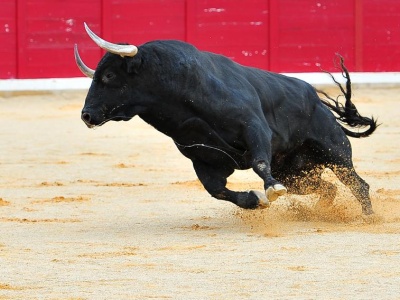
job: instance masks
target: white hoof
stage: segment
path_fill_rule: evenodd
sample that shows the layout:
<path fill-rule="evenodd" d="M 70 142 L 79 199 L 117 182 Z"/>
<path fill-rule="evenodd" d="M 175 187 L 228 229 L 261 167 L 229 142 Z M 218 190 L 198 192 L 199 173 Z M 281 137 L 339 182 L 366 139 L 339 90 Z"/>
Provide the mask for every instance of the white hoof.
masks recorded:
<path fill-rule="evenodd" d="M 259 208 L 268 208 L 270 205 L 270 203 L 267 198 L 265 194 L 261 192 L 254 190 L 250 191 L 255 194 L 259 200 Z"/>
<path fill-rule="evenodd" d="M 265 192 L 266 197 L 270 203 L 274 201 L 277 200 L 278 197 L 286 194 L 287 192 L 287 190 L 283 185 L 279 184 L 275 184 L 274 186 L 270 186 Z"/>

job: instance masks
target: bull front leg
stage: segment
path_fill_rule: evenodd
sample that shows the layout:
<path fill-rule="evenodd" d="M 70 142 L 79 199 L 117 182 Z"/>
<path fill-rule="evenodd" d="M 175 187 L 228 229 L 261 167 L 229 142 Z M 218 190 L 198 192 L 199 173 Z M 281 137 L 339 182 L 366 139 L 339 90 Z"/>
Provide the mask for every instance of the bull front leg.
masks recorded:
<path fill-rule="evenodd" d="M 272 177 L 271 172 L 270 164 L 265 161 L 266 160 L 260 159 L 255 159 L 253 163 L 253 169 L 255 173 L 263 179 L 264 183 L 265 195 L 269 202 L 274 202 L 280 196 L 286 195 L 287 191 L 286 187 L 278 181 Z"/>
<path fill-rule="evenodd" d="M 234 171 L 234 169 L 228 167 L 224 168 L 212 166 L 200 161 L 193 161 L 193 165 L 196 173 L 200 181 L 211 196 L 217 199 L 231 202 L 242 208 L 249 209 L 264 208 L 269 206 L 269 202 L 264 194 L 257 191 L 236 192 L 226 188 L 227 179 Z"/>
<path fill-rule="evenodd" d="M 277 200 L 278 197 L 286 194 L 287 190 L 285 186 L 272 177 L 271 168 L 271 137 L 272 135 L 267 125 L 261 122 L 259 123 L 254 123 L 248 126 L 245 135 L 245 139 L 252 156 L 252 168 L 257 175 L 264 181 L 264 186 L 266 198 L 270 202 Z"/>

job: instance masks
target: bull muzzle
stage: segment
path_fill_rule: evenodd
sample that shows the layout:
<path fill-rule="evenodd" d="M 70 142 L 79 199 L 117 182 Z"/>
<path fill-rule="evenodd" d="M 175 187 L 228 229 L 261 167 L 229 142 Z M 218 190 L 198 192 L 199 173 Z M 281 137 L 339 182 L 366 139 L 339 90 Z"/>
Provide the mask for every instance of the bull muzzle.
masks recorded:
<path fill-rule="evenodd" d="M 82 121 L 86 124 L 88 128 L 92 128 L 96 126 L 96 124 L 92 123 L 93 119 L 91 114 L 88 112 L 82 112 L 81 117 Z"/>
<path fill-rule="evenodd" d="M 91 118 L 91 117 L 90 113 L 86 112 L 82 112 L 81 118 L 87 126 L 88 125 L 92 125 L 90 124 Z"/>
<path fill-rule="evenodd" d="M 82 120 L 88 128 L 92 128 L 100 126 L 105 123 L 105 119 L 103 114 L 102 113 L 98 113 L 98 111 L 85 108 L 84 107 L 81 113 L 81 118 Z"/>

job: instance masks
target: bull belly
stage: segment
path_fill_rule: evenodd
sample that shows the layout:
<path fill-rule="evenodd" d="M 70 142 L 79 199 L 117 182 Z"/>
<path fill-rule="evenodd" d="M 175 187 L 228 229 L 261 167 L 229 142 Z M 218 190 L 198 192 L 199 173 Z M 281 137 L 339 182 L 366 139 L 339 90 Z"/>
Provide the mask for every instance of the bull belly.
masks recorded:
<path fill-rule="evenodd" d="M 200 144 L 184 145 L 174 142 L 182 154 L 188 158 L 192 160 L 196 160 L 201 161 L 207 164 L 218 167 L 230 167 L 236 169 L 247 169 L 250 167 L 249 158 L 246 152 L 241 154 L 224 149 L 223 148 L 211 145 L 199 143 Z"/>

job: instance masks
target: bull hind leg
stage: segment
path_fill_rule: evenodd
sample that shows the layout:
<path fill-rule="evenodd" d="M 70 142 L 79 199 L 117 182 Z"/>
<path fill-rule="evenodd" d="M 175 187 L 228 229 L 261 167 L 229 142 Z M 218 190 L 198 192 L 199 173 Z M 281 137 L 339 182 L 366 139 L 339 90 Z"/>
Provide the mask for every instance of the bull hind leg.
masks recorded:
<path fill-rule="evenodd" d="M 337 193 L 337 186 L 332 183 L 326 181 L 322 179 L 320 179 L 320 181 L 319 188 L 317 192 L 320 196 L 319 200 L 318 201 L 315 206 L 318 207 L 323 207 L 327 208 L 332 206 Z"/>
<path fill-rule="evenodd" d="M 299 195 L 318 194 L 319 198 L 316 204 L 317 207 L 330 207 L 333 203 L 337 192 L 337 188 L 334 184 L 329 182 L 322 179 L 321 176 L 324 170 L 324 166 L 316 166 L 313 168 L 309 168 L 306 170 L 298 170 L 297 172 L 294 170 L 295 164 L 290 162 L 291 172 L 285 172 L 282 177 L 282 182 L 288 189 L 289 193 Z M 316 162 L 308 162 L 313 166 Z M 290 177 L 287 173 L 291 173 Z"/>
<path fill-rule="evenodd" d="M 321 162 L 331 169 L 342 183 L 350 189 L 353 194 L 360 203 L 362 208 L 362 214 L 367 215 L 373 214 L 373 212 L 369 192 L 369 185 L 358 175 L 354 169 L 352 161 L 352 152 L 350 142 L 341 130 L 332 133 L 329 140 L 325 140 L 325 143 L 316 143 L 314 149 Z"/>
<path fill-rule="evenodd" d="M 236 192 L 226 188 L 227 178 L 234 172 L 234 168 L 215 167 L 198 161 L 194 161 L 193 164 L 195 171 L 200 181 L 211 196 L 217 199 L 231 202 L 242 208 L 249 209 L 269 207 L 269 202 L 263 193 L 256 191 Z"/>
<path fill-rule="evenodd" d="M 362 208 L 362 213 L 365 215 L 369 215 L 373 214 L 372 206 L 369 194 L 369 186 L 356 172 L 353 167 L 341 166 L 333 166 L 331 168 L 335 174 L 343 184 L 350 188 L 353 194 L 357 199 L 360 203 Z"/>
<path fill-rule="evenodd" d="M 337 153 L 337 156 L 333 155 L 326 164 L 327 167 L 332 170 L 338 179 L 346 186 L 350 189 L 352 193 L 360 203 L 362 208 L 362 213 L 365 215 L 373 214 L 373 212 L 369 194 L 369 186 L 355 171 L 351 161 L 351 151 L 345 151 L 335 152 L 333 146 L 327 151 L 331 154 Z M 318 177 L 320 181 L 316 181 L 314 185 L 316 192 L 320 194 L 320 199 L 317 205 L 327 206 L 332 203 L 336 195 L 337 188 L 333 184 L 323 180 L 322 178 Z M 304 180 L 302 186 L 301 188 L 304 188 Z"/>
<path fill-rule="evenodd" d="M 291 176 L 284 174 L 282 180 L 278 174 L 277 178 L 287 187 L 289 192 L 293 194 L 304 195 L 313 193 L 317 193 L 320 197 L 315 207 L 328 207 L 332 205 L 337 193 L 337 187 L 333 184 L 322 179 L 321 176 L 325 167 L 321 166 L 308 171 L 290 172 Z M 352 165 L 351 160 L 343 161 L 342 158 L 346 156 L 342 153 L 341 155 L 336 157 L 336 163 L 327 163 L 327 167 L 333 171 L 338 179 L 346 186 L 350 189 L 353 194 L 360 203 L 362 208 L 362 213 L 365 215 L 373 214 L 369 193 L 369 185 L 357 174 Z"/>
<path fill-rule="evenodd" d="M 367 215 L 373 214 L 372 206 L 369 193 L 369 186 L 356 172 L 353 166 L 352 159 L 352 153 L 350 144 L 346 138 L 348 144 L 346 148 L 346 142 L 340 143 L 336 143 L 326 150 L 325 153 L 330 153 L 327 157 L 327 165 L 335 174 L 340 181 L 351 190 L 352 193 L 360 203 L 362 208 L 362 214 Z"/>

